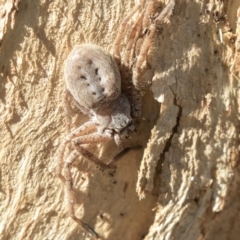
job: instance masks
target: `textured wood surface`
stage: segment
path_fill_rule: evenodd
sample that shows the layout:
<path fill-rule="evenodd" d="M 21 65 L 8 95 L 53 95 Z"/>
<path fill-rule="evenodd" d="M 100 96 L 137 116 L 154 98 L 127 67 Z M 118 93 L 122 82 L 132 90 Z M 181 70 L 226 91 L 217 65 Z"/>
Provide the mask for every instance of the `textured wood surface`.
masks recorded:
<path fill-rule="evenodd" d="M 148 76 L 153 76 L 151 87 L 144 98 L 143 115 L 138 120 L 138 131 L 130 140 L 125 142 L 125 146 L 144 146 L 126 152 L 116 163 L 117 169 L 115 173 L 106 171 L 102 173 L 81 161 L 73 170 L 77 206 L 75 213 L 97 231 L 102 239 L 118 240 L 161 239 L 221 239 L 238 239 L 240 232 L 239 196 L 240 192 L 239 157 L 240 67 L 240 13 L 238 0 L 221 1 L 213 0 L 179 1 L 178 0 L 169 22 L 162 25 L 153 44 L 150 61 L 151 69 Z M 62 186 L 55 174 L 56 164 L 55 151 L 65 135 L 65 124 L 63 110 L 61 106 L 61 94 L 64 88 L 63 69 L 64 61 L 74 45 L 82 43 L 92 43 L 97 44 L 110 51 L 123 17 L 138 2 L 133 0 L 127 1 L 116 0 L 86 1 L 9 0 L 0 2 L 1 9 L 0 30 L 0 174 L 0 239 L 92 239 L 79 226 L 68 217 Z M 104 161 L 108 161 L 120 151 L 113 143 L 90 148 Z M 88 119 L 82 114 L 74 114 L 74 126 L 78 126 Z M 160 6 L 164 6 L 166 2 L 160 0 Z"/>

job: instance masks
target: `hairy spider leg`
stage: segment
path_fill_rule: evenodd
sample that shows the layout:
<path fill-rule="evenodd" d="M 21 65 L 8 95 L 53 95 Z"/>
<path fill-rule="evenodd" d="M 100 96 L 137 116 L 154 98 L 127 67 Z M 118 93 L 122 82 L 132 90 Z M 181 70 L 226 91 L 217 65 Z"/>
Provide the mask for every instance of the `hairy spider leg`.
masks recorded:
<path fill-rule="evenodd" d="M 71 167 L 74 162 L 79 155 L 78 151 L 74 150 L 74 151 L 70 153 L 70 154 L 67 158 L 64 164 L 63 170 L 63 174 L 65 195 L 67 198 L 67 205 L 68 211 L 72 219 L 77 222 L 80 226 L 92 235 L 97 238 L 99 237 L 97 233 L 87 224 L 85 223 L 80 219 L 76 217 L 74 207 L 75 203 L 75 199 L 73 189 L 72 177 L 71 172 Z"/>
<path fill-rule="evenodd" d="M 175 4 L 175 0 L 172 0 L 157 17 L 156 16 L 152 23 L 150 21 L 150 26 L 143 41 L 140 51 L 137 57 L 135 65 L 133 67 L 133 75 L 132 102 L 132 106 L 134 107 L 133 116 L 138 117 L 136 116 L 140 116 L 141 112 L 142 104 L 142 97 L 147 89 L 150 82 L 145 80 L 143 77 L 146 72 L 148 69 L 148 64 L 147 59 L 149 50 L 153 44 L 153 43 L 157 29 L 157 25 L 161 24 L 160 23 L 165 21 L 171 14 Z M 152 15 L 155 3 L 153 0 L 151 0 L 147 3 L 147 7 L 145 17 L 146 15 L 149 19 Z"/>
<path fill-rule="evenodd" d="M 144 16 L 144 11 L 142 11 L 135 24 L 134 24 L 128 37 L 129 39 L 129 40 L 126 46 L 126 50 L 124 52 L 123 56 L 121 57 L 122 61 L 122 63 L 130 68 L 132 67 L 134 59 L 136 56 L 133 55 L 137 53 L 135 53 L 136 43 L 141 34 L 142 27 L 142 23 Z"/>
<path fill-rule="evenodd" d="M 147 13 L 148 22 L 150 15 L 153 11 L 155 5 L 155 1 L 148 1 L 147 4 L 146 11 L 144 7 L 144 9 L 133 26 L 128 37 L 129 40 L 126 46 L 126 50 L 122 53 L 121 60 L 122 58 L 120 69 L 122 69 L 122 81 L 123 85 L 122 90 L 127 96 L 130 102 L 131 106 L 131 116 L 137 117 L 141 115 L 142 99 L 142 95 L 138 88 L 135 87 L 133 83 L 133 76 L 134 68 L 136 64 L 136 58 L 140 50 L 141 53 L 141 48 L 138 52 L 138 43 L 143 40 L 144 35 L 143 26 L 143 22 L 145 19 Z M 131 20 L 129 15 L 133 16 L 135 12 L 139 10 L 140 6 L 136 6 L 124 20 L 122 26 L 124 31 L 126 31 L 128 25 L 131 25 L 127 21 Z M 120 43 L 114 47 L 119 51 L 119 57 L 120 55 Z M 133 69 L 132 71 L 125 72 L 129 69 Z M 146 51 L 145 57 L 148 55 Z"/>
<path fill-rule="evenodd" d="M 67 133 L 69 134 L 71 130 L 72 120 L 71 121 L 70 107 L 68 101 L 68 97 L 70 97 L 70 92 L 67 90 L 65 90 L 62 95 L 62 104 L 64 111 L 66 121 Z"/>
<path fill-rule="evenodd" d="M 98 234 L 88 225 L 76 217 L 74 209 L 75 201 L 73 189 L 73 184 L 71 170 L 73 164 L 77 158 L 78 157 L 82 155 L 99 167 L 102 169 L 115 169 L 115 167 L 111 165 L 106 164 L 102 162 L 96 157 L 84 148 L 80 146 L 80 144 L 95 143 L 106 141 L 109 141 L 113 137 L 107 133 L 103 134 L 93 133 L 91 134 L 82 136 L 74 138 L 71 142 L 73 143 L 76 149 L 69 154 L 69 155 L 63 163 L 59 174 L 60 178 L 63 182 L 64 183 L 65 195 L 67 196 L 68 210 L 71 217 L 74 221 L 75 221 L 87 231 L 93 235 L 93 236 L 98 237 Z M 65 140 L 67 141 L 77 134 L 69 134 L 67 139 Z"/>
<path fill-rule="evenodd" d="M 64 156 L 66 156 L 65 150 L 69 148 L 71 141 L 71 140 L 77 136 L 82 135 L 89 131 L 94 130 L 92 129 L 96 128 L 96 124 L 90 121 L 88 122 L 87 122 L 78 128 L 76 129 L 65 137 L 65 140 L 62 142 L 57 151 L 58 166 L 57 171 L 57 175 L 60 179 L 64 181 L 64 176 L 63 178 L 62 172 L 64 161 Z"/>
<path fill-rule="evenodd" d="M 144 2 L 144 0 L 140 0 L 140 3 L 135 6 L 125 18 L 124 18 L 122 22 L 114 43 L 114 55 L 120 62 L 120 46 L 123 33 L 124 34 L 130 19 L 132 19 L 131 18 L 143 4 Z"/>
<path fill-rule="evenodd" d="M 149 28 L 148 34 L 146 36 L 141 47 L 140 53 L 139 54 L 137 58 L 136 64 L 134 68 L 133 75 L 133 83 L 136 89 L 143 95 L 149 84 L 148 82 L 144 82 L 142 77 L 146 71 L 147 71 L 148 67 L 145 61 L 146 61 L 148 52 L 154 40 L 154 36 L 155 36 L 157 30 L 157 26 L 161 23 L 167 21 L 168 18 L 171 14 L 175 4 L 175 0 L 171 0 L 168 4 L 158 16 L 154 18 Z M 152 9 L 151 5 L 149 9 Z M 152 2 L 154 1 L 149 1 Z"/>

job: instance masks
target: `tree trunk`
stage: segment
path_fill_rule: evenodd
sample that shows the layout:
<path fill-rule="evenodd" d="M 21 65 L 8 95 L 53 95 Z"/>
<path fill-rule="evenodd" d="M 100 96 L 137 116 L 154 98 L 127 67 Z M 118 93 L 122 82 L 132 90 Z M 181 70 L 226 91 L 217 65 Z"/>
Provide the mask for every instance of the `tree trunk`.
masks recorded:
<path fill-rule="evenodd" d="M 239 168 L 240 56 L 240 8 L 239 0 L 218 1 L 218 0 L 177 1 L 169 22 L 161 25 L 153 44 L 149 61 L 151 67 L 152 83 L 144 98 L 143 113 L 138 122 L 137 133 L 124 143 L 125 147 L 142 145 L 142 148 L 133 148 L 123 154 L 115 164 L 117 168 L 116 172 L 107 171 L 101 172 L 87 165 L 83 158 L 72 169 L 76 202 L 76 215 L 89 225 L 104 239 L 116 240 L 161 239 L 240 239 L 240 181 Z M 97 44 L 110 51 L 123 18 L 138 1 L 105 0 L 91 1 L 1 0 L 0 41 L 1 45 L 0 60 L 0 147 L 0 175 L 0 233 L 1 239 L 93 239 L 90 235 L 84 231 L 69 217 L 62 185 L 55 172 L 57 166 L 56 151 L 66 134 L 61 95 L 65 87 L 63 72 L 64 61 L 74 45 L 84 43 Z M 112 142 L 108 144 L 103 143 L 91 149 L 102 161 L 108 161 L 121 150 Z M 73 114 L 73 129 L 89 119 L 83 113 Z M 160 1 L 160 7 L 166 6 L 167 1 Z M 137 12 L 130 21 L 136 21 Z"/>

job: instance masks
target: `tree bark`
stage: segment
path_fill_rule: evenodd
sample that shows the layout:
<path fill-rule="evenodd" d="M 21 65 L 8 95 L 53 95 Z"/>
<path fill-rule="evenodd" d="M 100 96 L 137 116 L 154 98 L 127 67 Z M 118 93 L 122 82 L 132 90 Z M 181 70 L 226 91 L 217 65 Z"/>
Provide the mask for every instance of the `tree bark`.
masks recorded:
<path fill-rule="evenodd" d="M 162 24 L 153 43 L 149 60 L 151 71 L 146 77 L 152 76 L 151 86 L 144 97 L 143 113 L 138 122 L 137 133 L 124 143 L 125 147 L 142 145 L 142 148 L 132 148 L 115 163 L 117 167 L 116 172 L 107 171 L 101 172 L 87 165 L 83 158 L 72 168 L 76 201 L 76 215 L 95 229 L 102 239 L 118 240 L 161 239 L 238 239 L 240 235 L 240 178 L 239 155 L 240 69 L 240 7 L 239 0 L 220 1 L 216 0 L 177 1 L 169 22 Z M 64 138 L 66 129 L 63 112 L 61 94 L 65 87 L 63 72 L 64 61 L 74 45 L 84 43 L 98 44 L 110 52 L 122 20 L 137 2 L 133 0 L 125 1 L 115 0 L 86 1 L 7 0 L 1 1 L 0 50 L 0 175 L 0 239 L 93 239 L 68 216 L 63 188 L 55 172 L 57 166 L 56 155 L 57 148 Z M 112 142 L 108 144 L 103 143 L 91 149 L 104 161 L 111 159 L 121 150 Z M 73 114 L 73 128 L 77 127 L 88 119 L 83 113 Z M 159 1 L 161 8 L 168 2 Z M 131 21 L 137 20 L 135 15 Z"/>

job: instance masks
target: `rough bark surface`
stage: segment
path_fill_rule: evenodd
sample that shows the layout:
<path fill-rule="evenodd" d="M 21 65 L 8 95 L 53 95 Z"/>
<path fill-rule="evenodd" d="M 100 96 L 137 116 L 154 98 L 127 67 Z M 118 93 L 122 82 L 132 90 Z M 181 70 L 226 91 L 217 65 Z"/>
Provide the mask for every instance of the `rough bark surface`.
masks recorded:
<path fill-rule="evenodd" d="M 150 62 L 153 76 L 151 88 L 144 98 L 143 115 L 139 120 L 138 131 L 126 145 L 142 145 L 143 149 L 133 149 L 125 154 L 116 162 L 117 168 L 116 173 L 106 171 L 102 173 L 87 166 L 83 160 L 73 168 L 74 186 L 77 204 L 75 213 L 97 231 L 102 239 L 123 239 L 128 240 L 149 239 L 238 239 L 240 235 L 240 200 L 239 134 L 240 90 L 240 17 L 239 0 L 220 1 L 216 0 L 177 1 L 169 23 L 163 24 L 154 42 Z M 64 88 L 63 69 L 64 61 L 75 44 L 86 43 L 95 43 L 110 51 L 123 17 L 138 2 L 133 0 L 125 1 L 118 0 L 84 1 L 9 0 L 0 2 L 0 44 L 0 188 L 0 239 L 92 239 L 68 215 L 61 182 L 56 177 L 56 150 L 65 135 L 65 124 L 63 111 L 61 107 L 61 94 Z M 102 159 L 106 161 L 120 151 L 113 143 L 100 145 L 92 149 Z M 82 114 L 75 114 L 74 121 L 75 127 L 88 119 Z M 163 6 L 166 2 L 160 1 Z"/>

